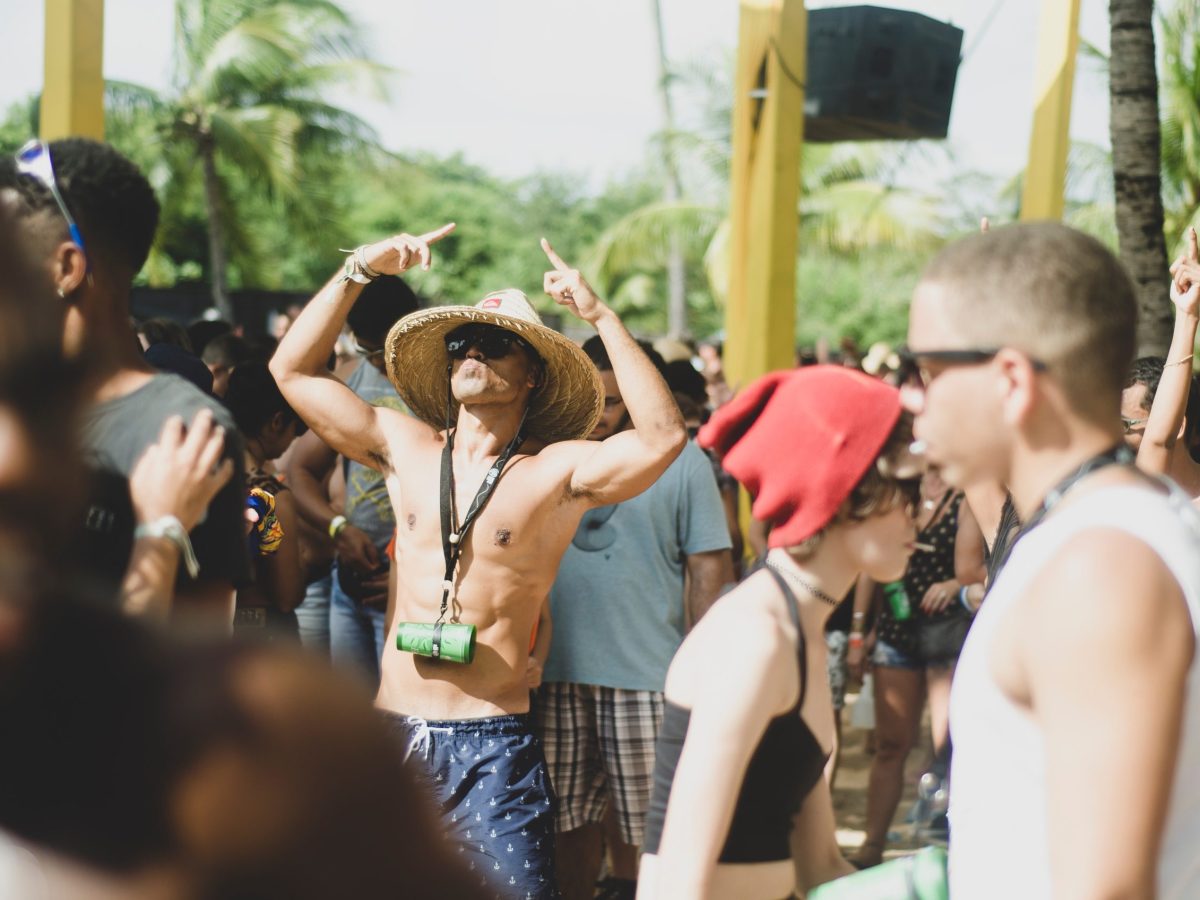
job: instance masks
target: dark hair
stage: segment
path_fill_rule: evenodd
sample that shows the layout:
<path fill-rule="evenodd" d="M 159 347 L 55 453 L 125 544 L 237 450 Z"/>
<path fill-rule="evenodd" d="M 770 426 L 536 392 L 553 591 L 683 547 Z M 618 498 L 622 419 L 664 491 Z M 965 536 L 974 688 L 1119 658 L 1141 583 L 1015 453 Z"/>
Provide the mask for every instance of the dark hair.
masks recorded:
<path fill-rule="evenodd" d="M 393 324 L 404 316 L 417 310 L 421 304 L 417 295 L 400 277 L 382 277 L 366 285 L 347 316 L 347 324 L 357 338 L 382 344 Z"/>
<path fill-rule="evenodd" d="M 704 377 L 692 364 L 689 360 L 677 360 L 666 364 L 663 374 L 667 384 L 673 393 L 684 394 L 701 407 L 706 406 L 708 401 L 707 390 L 707 383 Z"/>
<path fill-rule="evenodd" d="M 233 327 L 229 322 L 219 319 L 198 319 L 187 326 L 187 333 L 192 346 L 192 351 L 198 356 L 202 356 L 209 342 L 221 335 L 230 333 Z"/>
<path fill-rule="evenodd" d="M 256 437 L 278 412 L 283 414 L 285 422 L 298 421 L 298 416 L 282 395 L 265 362 L 255 361 L 238 365 L 231 374 L 224 401 L 232 414 L 239 429 L 246 438 Z M 299 433 L 305 430 L 302 423 Z"/>
<path fill-rule="evenodd" d="M 186 329 L 178 323 L 168 319 L 160 318 L 151 318 L 142 322 L 137 328 L 138 333 L 144 337 L 148 346 L 163 343 L 177 345 L 190 353 L 194 352 Z"/>
<path fill-rule="evenodd" d="M 159 217 L 159 204 L 149 183 L 137 166 L 110 145 L 85 138 L 67 138 L 49 143 L 49 150 L 59 191 L 67 207 L 78 221 L 88 252 L 97 258 L 109 253 L 136 275 L 145 263 L 154 239 Z M 62 218 L 52 193 L 39 180 L 19 173 L 14 158 L 0 158 L 0 188 L 14 189 L 21 201 L 17 216 L 46 212 Z M 64 220 L 61 227 L 65 235 L 67 227 Z"/>
<path fill-rule="evenodd" d="M 611 371 L 613 367 L 603 342 L 599 335 L 594 335 L 584 342 L 582 346 L 583 351 L 596 366 L 600 372 Z M 659 372 L 665 377 L 667 365 L 662 357 L 649 342 L 638 339 L 637 343 Z"/>
<path fill-rule="evenodd" d="M 1145 386 L 1145 393 L 1141 400 L 1141 408 L 1148 414 L 1152 408 L 1166 363 L 1165 357 L 1147 356 L 1135 359 L 1127 375 L 1124 387 L 1126 389 L 1139 385 Z M 1193 373 L 1190 382 L 1185 411 L 1186 425 L 1184 441 L 1190 447 L 1200 432 L 1200 382 Z"/>
<path fill-rule="evenodd" d="M 0 668 L 0 714 L 10 730 L 0 745 L 0 765 L 22 776 L 0 782 L 0 824 L 19 837 L 106 871 L 129 872 L 175 852 L 177 844 L 168 804 L 172 785 L 203 748 L 177 731 L 213 725 L 212 719 L 176 703 L 181 650 L 156 641 L 148 628 L 112 610 L 65 596 L 50 595 L 30 605 L 22 639 Z"/>
<path fill-rule="evenodd" d="M 205 364 L 210 366 L 217 365 L 229 367 L 235 367 L 252 360 L 254 356 L 251 348 L 247 341 L 231 332 L 227 332 L 212 338 L 205 346 L 200 355 Z"/>

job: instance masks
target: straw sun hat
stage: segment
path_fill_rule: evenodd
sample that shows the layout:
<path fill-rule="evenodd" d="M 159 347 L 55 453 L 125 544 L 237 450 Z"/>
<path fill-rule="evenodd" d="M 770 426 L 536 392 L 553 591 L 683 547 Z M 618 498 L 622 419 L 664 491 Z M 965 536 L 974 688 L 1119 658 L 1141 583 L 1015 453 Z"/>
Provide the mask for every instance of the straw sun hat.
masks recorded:
<path fill-rule="evenodd" d="M 444 341 L 445 335 L 464 324 L 474 322 L 491 324 L 515 333 L 531 345 L 545 364 L 544 384 L 532 394 L 525 432 L 548 442 L 588 438 L 602 411 L 604 391 L 597 368 L 577 344 L 545 325 L 524 294 L 515 288 L 491 293 L 474 306 L 442 306 L 414 312 L 399 320 L 390 330 L 384 347 L 388 377 L 415 416 L 438 430 L 446 427 L 447 379 L 448 358 Z M 456 418 L 459 404 L 454 400 L 450 415 Z"/>

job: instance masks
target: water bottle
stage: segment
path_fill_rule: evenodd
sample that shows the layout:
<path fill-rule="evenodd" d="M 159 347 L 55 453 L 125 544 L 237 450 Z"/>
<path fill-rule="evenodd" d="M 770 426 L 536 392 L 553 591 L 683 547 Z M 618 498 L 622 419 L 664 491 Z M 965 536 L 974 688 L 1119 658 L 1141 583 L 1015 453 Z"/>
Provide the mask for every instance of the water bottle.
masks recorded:
<path fill-rule="evenodd" d="M 914 854 L 896 859 L 822 885 L 807 893 L 808 900 L 948 900 L 947 855 L 941 848 L 927 847 Z"/>
<path fill-rule="evenodd" d="M 902 580 L 889 583 L 883 586 L 884 595 L 889 605 L 893 618 L 897 621 L 906 621 L 912 617 L 912 607 Z"/>

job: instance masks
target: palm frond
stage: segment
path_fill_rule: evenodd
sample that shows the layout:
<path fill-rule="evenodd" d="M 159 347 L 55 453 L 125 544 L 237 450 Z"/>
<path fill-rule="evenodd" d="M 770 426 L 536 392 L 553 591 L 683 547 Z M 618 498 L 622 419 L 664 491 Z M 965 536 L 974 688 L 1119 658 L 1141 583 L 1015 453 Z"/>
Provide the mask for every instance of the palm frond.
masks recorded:
<path fill-rule="evenodd" d="M 245 109 L 216 111 L 210 120 L 212 133 L 218 153 L 226 162 L 238 166 L 252 179 L 260 179 L 272 193 L 289 194 L 296 190 L 296 139 L 304 124 L 302 119 L 292 111 L 276 107 L 264 106 Z"/>

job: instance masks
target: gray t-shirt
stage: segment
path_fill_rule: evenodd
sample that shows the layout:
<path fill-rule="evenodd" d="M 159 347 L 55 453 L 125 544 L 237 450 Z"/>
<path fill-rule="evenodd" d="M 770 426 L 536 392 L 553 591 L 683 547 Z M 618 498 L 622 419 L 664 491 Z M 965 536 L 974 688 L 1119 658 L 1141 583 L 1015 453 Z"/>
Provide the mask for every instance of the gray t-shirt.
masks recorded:
<path fill-rule="evenodd" d="M 395 527 L 395 517 L 383 474 L 375 469 L 347 459 L 344 473 L 346 478 L 345 513 L 348 521 L 365 532 L 381 550 L 391 541 Z M 346 385 L 368 404 L 409 412 L 391 382 L 373 366 L 363 360 L 347 379 Z"/>
<path fill-rule="evenodd" d="M 227 580 L 239 587 L 251 580 L 244 525 L 245 488 L 243 442 L 230 413 L 217 399 L 205 394 L 184 379 L 172 374 L 156 374 L 145 385 L 126 395 L 90 407 L 83 413 L 82 430 L 84 457 L 92 476 L 89 503 L 79 553 L 85 571 L 101 580 L 105 587 L 114 588 L 119 584 L 131 554 L 135 524 L 127 478 L 147 447 L 158 440 L 164 422 L 172 413 L 181 416 L 187 425 L 202 408 L 212 409 L 216 421 L 226 429 L 224 456 L 234 460 L 235 474 L 214 498 L 203 520 L 190 534 L 200 566 L 200 579 Z M 178 584 L 190 580 L 181 565 Z"/>
<path fill-rule="evenodd" d="M 686 556 L 731 548 L 725 514 L 709 458 L 692 442 L 653 485 L 637 497 L 620 504 L 587 512 L 564 556 L 550 595 L 554 635 L 544 673 L 544 681 L 580 683 L 635 690 L 663 691 L 668 666 L 685 633 L 684 579 Z"/>

